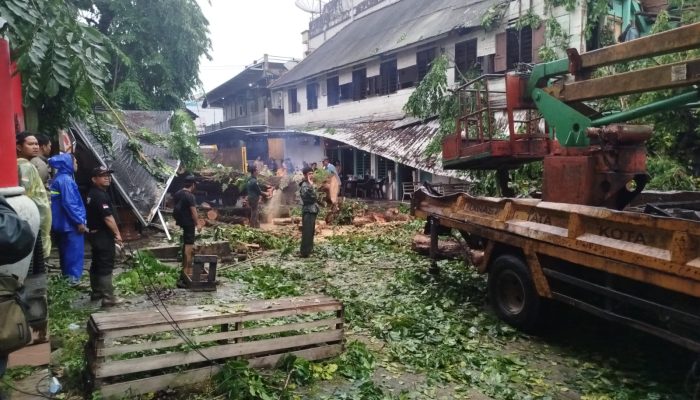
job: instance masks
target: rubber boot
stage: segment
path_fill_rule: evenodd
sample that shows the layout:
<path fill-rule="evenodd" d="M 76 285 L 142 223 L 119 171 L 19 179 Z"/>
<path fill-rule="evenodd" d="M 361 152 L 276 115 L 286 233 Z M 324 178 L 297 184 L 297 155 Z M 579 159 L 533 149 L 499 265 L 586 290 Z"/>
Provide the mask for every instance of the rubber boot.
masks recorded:
<path fill-rule="evenodd" d="M 114 306 L 123 303 L 123 300 L 118 297 L 114 295 L 114 289 L 112 281 L 112 274 L 101 276 L 98 277 L 99 285 L 102 290 L 103 296 L 102 303 L 102 307 L 105 308 Z"/>
<path fill-rule="evenodd" d="M 90 279 L 90 285 L 91 289 L 90 300 L 93 301 L 101 301 L 104 297 L 104 293 L 99 281 L 100 276 L 90 273 L 89 277 Z"/>

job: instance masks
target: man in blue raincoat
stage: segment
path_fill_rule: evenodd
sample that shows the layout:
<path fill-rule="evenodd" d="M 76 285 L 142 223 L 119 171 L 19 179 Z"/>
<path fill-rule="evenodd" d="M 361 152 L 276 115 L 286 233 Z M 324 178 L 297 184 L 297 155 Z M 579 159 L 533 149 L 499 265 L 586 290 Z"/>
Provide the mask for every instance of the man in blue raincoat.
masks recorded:
<path fill-rule="evenodd" d="M 55 177 L 50 186 L 51 202 L 51 207 L 53 215 L 52 228 L 59 240 L 59 251 L 62 274 L 67 278 L 72 285 L 79 283 L 83 270 L 84 260 L 84 234 L 87 230 L 86 223 L 86 210 L 73 175 L 78 166 L 72 154 L 62 153 L 49 159 L 49 165 L 57 171 Z"/>

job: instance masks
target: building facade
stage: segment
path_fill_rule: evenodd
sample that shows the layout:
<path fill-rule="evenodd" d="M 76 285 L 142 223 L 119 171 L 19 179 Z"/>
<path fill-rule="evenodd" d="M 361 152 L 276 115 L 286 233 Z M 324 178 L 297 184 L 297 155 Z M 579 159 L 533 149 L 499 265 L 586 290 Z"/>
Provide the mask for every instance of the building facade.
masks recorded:
<path fill-rule="evenodd" d="M 444 54 L 448 60 L 447 83 L 455 88 L 469 76 L 499 74 L 534 63 L 566 57 L 566 48 L 574 48 L 582 52 L 619 41 L 632 39 L 651 27 L 654 14 L 664 7 L 654 0 L 653 5 L 631 1 L 611 1 L 607 9 L 595 16 L 586 11 L 592 6 L 584 0 L 569 2 L 554 2 L 550 0 L 512 1 L 478 0 L 376 0 L 368 1 L 335 0 L 326 4 L 321 15 L 311 22 L 306 38 L 310 53 L 302 62 L 271 85 L 272 96 L 281 100 L 286 129 L 303 132 L 342 143 L 335 149 L 328 149 L 327 153 L 339 158 L 344 165 L 352 161 L 355 175 L 367 174 L 380 177 L 389 161 L 394 163 L 396 180 L 403 181 L 410 177 L 399 170 L 401 165 L 413 170 L 412 179 L 426 178 L 440 181 L 455 176 L 454 171 L 442 170 L 439 156 L 426 156 L 424 150 L 437 131 L 437 126 L 407 117 L 404 107 L 411 95 L 429 71 L 433 60 Z M 357 154 L 350 157 L 345 145 L 364 151 L 359 162 Z"/>

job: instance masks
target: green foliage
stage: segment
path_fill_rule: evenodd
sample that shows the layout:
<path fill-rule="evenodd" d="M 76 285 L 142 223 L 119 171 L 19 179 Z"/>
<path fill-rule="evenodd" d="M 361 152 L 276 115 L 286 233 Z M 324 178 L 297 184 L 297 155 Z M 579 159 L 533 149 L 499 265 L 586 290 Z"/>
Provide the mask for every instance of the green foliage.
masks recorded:
<path fill-rule="evenodd" d="M 232 225 L 228 226 L 217 226 L 214 232 L 214 240 L 227 240 L 233 245 L 249 243 L 254 243 L 260 245 L 263 249 L 274 250 L 280 250 L 282 254 L 289 254 L 298 244 L 294 239 L 288 236 L 281 235 L 258 229 L 254 229 L 247 226 L 239 225 Z"/>
<path fill-rule="evenodd" d="M 698 183 L 698 179 L 689 174 L 688 170 L 677 161 L 668 157 L 660 156 L 650 156 L 647 161 L 647 170 L 651 178 L 650 182 L 647 184 L 646 189 L 653 190 L 685 190 L 692 191 L 697 190 Z"/>
<path fill-rule="evenodd" d="M 137 133 L 140 139 L 150 144 L 155 145 L 164 145 L 168 143 L 168 139 L 164 136 L 156 133 L 146 128 L 141 128 Z"/>
<path fill-rule="evenodd" d="M 219 392 L 231 400 L 276 400 L 281 399 L 258 372 L 248 367 L 248 362 L 245 360 L 233 360 L 226 363 L 218 374 L 214 378 Z"/>
<path fill-rule="evenodd" d="M 481 18 L 481 26 L 488 32 L 493 30 L 499 27 L 503 18 L 508 10 L 509 1 L 505 1 L 493 5 L 487 9 L 487 10 Z"/>
<path fill-rule="evenodd" d="M 90 313 L 96 311 L 89 308 L 82 308 L 75 304 L 80 294 L 75 288 L 71 287 L 65 279 L 59 276 L 51 276 L 48 283 L 49 325 L 48 329 L 51 334 L 52 343 L 57 344 L 60 349 L 52 360 L 63 367 L 63 377 L 62 382 L 66 388 L 77 388 L 81 387 L 84 364 L 84 347 L 87 340 L 86 323 Z"/>
<path fill-rule="evenodd" d="M 354 200 L 346 199 L 340 203 L 338 216 L 334 222 L 341 225 L 346 224 L 351 224 L 355 217 L 359 217 L 365 215 L 368 208 L 367 204 L 365 202 Z"/>
<path fill-rule="evenodd" d="M 649 188 L 674 188 L 678 187 L 687 188 L 695 185 L 683 177 L 688 172 L 682 167 L 698 163 L 697 153 L 700 148 L 700 109 L 679 107 L 672 110 L 656 113 L 629 123 L 650 125 L 654 127 L 652 138 L 646 142 L 649 153 L 659 158 L 650 157 L 649 169 L 653 179 Z M 612 113 L 636 108 L 677 95 L 689 89 L 688 88 L 672 89 L 636 94 L 598 101 L 598 108 L 603 111 Z M 599 69 L 597 77 L 609 76 L 646 68 L 656 67 L 661 64 L 670 64 L 694 59 L 700 56 L 700 50 L 692 50 L 619 64 Z M 673 28 L 676 24 L 666 10 L 658 14 L 652 33 L 660 32 Z M 696 12 L 684 9 L 683 17 L 687 22 L 700 21 Z M 676 165 L 665 165 L 666 169 L 655 169 L 654 163 L 664 165 L 665 159 L 674 160 Z M 670 179 L 664 183 L 662 179 Z"/>
<path fill-rule="evenodd" d="M 196 127 L 188 113 L 183 110 L 177 110 L 172 117 L 170 123 L 172 132 L 170 146 L 171 153 L 178 158 L 188 171 L 196 171 L 205 165 L 205 161 L 198 147 Z"/>
<path fill-rule="evenodd" d="M 404 107 L 406 113 L 417 118 L 426 119 L 437 117 L 439 122 L 439 130 L 426 149 L 426 155 L 438 154 L 441 150 L 441 144 L 444 137 L 454 132 L 456 120 L 460 112 L 458 96 L 448 90 L 447 73 L 449 62 L 448 58 L 443 54 L 436 58 L 433 62 L 430 70 L 410 97 Z"/>
<path fill-rule="evenodd" d="M 328 171 L 323 168 L 317 168 L 313 173 L 313 180 L 314 184 L 319 184 L 319 185 L 326 181 L 332 174 L 332 173 Z"/>
<path fill-rule="evenodd" d="M 227 270 L 221 275 L 233 280 L 240 280 L 247 283 L 250 290 L 258 294 L 261 298 L 270 299 L 295 296 L 301 295 L 303 293 L 299 283 L 304 277 L 298 273 L 294 272 L 290 272 L 278 266 L 265 263 L 263 264 L 258 264 L 246 269 Z"/>
<path fill-rule="evenodd" d="M 170 1 L 130 0 L 7 0 L 0 3 L 0 16 L 9 22 L 6 31 L 12 47 L 12 52 L 23 80 L 24 101 L 27 108 L 28 121 L 33 121 L 32 115 L 38 115 L 38 127 L 29 126 L 49 133 L 68 126 L 71 117 L 83 120 L 90 119 L 95 105 L 105 105 L 112 100 L 124 108 L 173 110 L 181 106 L 182 99 L 190 97 L 191 91 L 199 85 L 198 74 L 200 57 L 209 50 L 208 24 L 195 0 L 174 0 Z M 102 136 L 100 142 L 109 146 L 109 138 Z"/>
<path fill-rule="evenodd" d="M 174 288 L 179 276 L 179 270 L 175 268 L 165 265 L 147 252 L 137 251 L 129 263 L 131 268 L 117 276 L 114 280 L 114 286 L 121 294 L 127 296 L 149 292 L 153 289 L 160 290 Z"/>
<path fill-rule="evenodd" d="M 339 358 L 339 373 L 346 378 L 353 380 L 367 380 L 371 378 L 376 368 L 376 361 L 374 355 L 369 351 L 364 343 L 357 341 L 353 341 L 346 345 L 346 350 Z"/>
<path fill-rule="evenodd" d="M 208 36 L 208 24 L 196 0 L 175 0 L 163 1 L 141 0 L 72 0 L 79 5 L 85 18 L 93 27 L 109 37 L 114 44 L 109 66 L 112 76 L 109 85 L 110 98 L 125 109 L 143 109 L 174 110 L 181 107 L 183 99 L 190 97 L 193 90 L 201 84 L 198 78 L 199 64 L 202 56 L 209 57 L 207 53 L 211 46 Z"/>
<path fill-rule="evenodd" d="M 94 103 L 99 102 L 98 94 L 103 91 L 105 82 L 111 77 L 108 71 L 110 41 L 97 30 L 82 23 L 78 17 L 79 9 L 70 3 L 62 0 L 7 0 L 0 3 L 0 16 L 8 21 L 9 26 L 6 31 L 18 69 L 23 79 L 24 103 L 33 111 L 41 110 L 39 128 L 48 132 L 67 126 L 70 115 L 81 117 L 90 113 Z"/>
<path fill-rule="evenodd" d="M 536 30 L 541 26 L 542 22 L 541 18 L 530 8 L 527 12 L 516 20 L 515 27 L 516 29 L 520 30 L 526 27 L 530 27 L 532 30 Z"/>
<path fill-rule="evenodd" d="M 298 386 L 308 385 L 318 381 L 327 381 L 333 379 L 338 368 L 337 364 L 331 362 L 327 363 L 314 363 L 292 354 L 289 354 L 280 360 L 278 367 L 288 375 L 291 382 Z"/>
<path fill-rule="evenodd" d="M 513 190 L 516 196 L 528 197 L 534 192 L 541 189 L 542 178 L 543 174 L 543 162 L 532 162 L 524 165 L 514 170 L 509 171 L 510 180 L 509 184 L 509 188 Z M 482 196 L 501 196 L 500 189 L 496 177 L 496 171 L 475 171 L 470 173 L 472 174 L 473 185 L 470 190 L 470 194 Z"/>

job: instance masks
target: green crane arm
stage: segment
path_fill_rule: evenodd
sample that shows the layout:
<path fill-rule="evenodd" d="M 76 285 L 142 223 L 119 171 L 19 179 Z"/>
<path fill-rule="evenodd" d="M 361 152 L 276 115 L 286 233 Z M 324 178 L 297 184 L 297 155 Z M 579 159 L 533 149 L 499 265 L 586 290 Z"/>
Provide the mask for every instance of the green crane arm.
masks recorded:
<path fill-rule="evenodd" d="M 677 96 L 648 104 L 639 108 L 618 113 L 594 120 L 580 113 L 568 104 L 589 100 L 635 93 L 679 87 L 692 87 L 700 82 L 700 58 L 596 79 L 585 79 L 596 68 L 621 62 L 641 59 L 693 49 L 700 48 L 700 22 L 660 33 L 596 50 L 579 55 L 575 49 L 569 49 L 567 58 L 534 66 L 527 84 L 527 92 L 549 125 L 553 129 L 560 144 L 565 147 L 581 147 L 589 144 L 585 129 L 590 127 L 633 120 L 657 112 L 693 103 L 700 99 L 700 92 L 697 87 Z M 575 75 L 577 80 L 573 82 L 552 82 L 552 78 L 563 78 L 569 74 Z"/>

